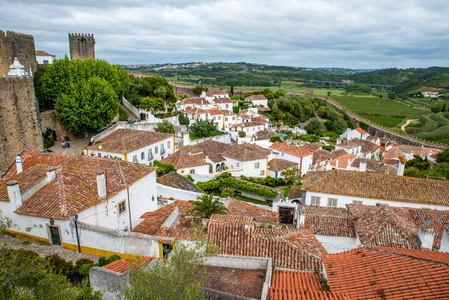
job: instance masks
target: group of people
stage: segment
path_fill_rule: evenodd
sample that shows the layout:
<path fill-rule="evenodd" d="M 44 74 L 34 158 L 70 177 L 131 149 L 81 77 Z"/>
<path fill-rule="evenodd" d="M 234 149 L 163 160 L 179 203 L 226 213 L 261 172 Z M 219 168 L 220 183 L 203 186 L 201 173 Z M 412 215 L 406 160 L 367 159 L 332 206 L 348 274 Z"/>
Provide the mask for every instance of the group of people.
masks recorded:
<path fill-rule="evenodd" d="M 62 147 L 63 149 L 66 148 L 70 148 L 70 142 L 66 141 L 63 141 L 62 143 Z"/>

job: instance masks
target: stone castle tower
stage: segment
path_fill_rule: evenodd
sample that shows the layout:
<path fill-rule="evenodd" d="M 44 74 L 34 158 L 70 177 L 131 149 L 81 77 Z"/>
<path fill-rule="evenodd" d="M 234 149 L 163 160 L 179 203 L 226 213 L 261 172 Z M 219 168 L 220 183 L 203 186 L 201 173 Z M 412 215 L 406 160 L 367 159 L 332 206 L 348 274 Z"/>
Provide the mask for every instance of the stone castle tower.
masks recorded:
<path fill-rule="evenodd" d="M 70 54 L 71 60 L 78 59 L 82 59 L 91 58 L 95 59 L 95 40 L 93 34 L 73 34 L 69 33 L 68 36 L 69 36 Z"/>
<path fill-rule="evenodd" d="M 34 90 L 33 77 L 25 72 L 25 67 L 16 59 L 9 69 L 8 75 L 0 77 L 0 171 L 5 171 L 7 167 L 11 164 L 16 156 L 23 148 L 32 151 L 43 151 L 43 145 L 36 98 Z"/>
<path fill-rule="evenodd" d="M 30 35 L 8 31 L 6 33 L 0 29 L 0 76 L 6 75 L 10 70 L 10 65 L 12 65 L 16 56 L 19 61 L 25 68 L 26 72 L 30 73 L 30 68 L 32 73 L 37 72 L 37 64 L 35 52 L 35 48 L 34 37 Z"/>

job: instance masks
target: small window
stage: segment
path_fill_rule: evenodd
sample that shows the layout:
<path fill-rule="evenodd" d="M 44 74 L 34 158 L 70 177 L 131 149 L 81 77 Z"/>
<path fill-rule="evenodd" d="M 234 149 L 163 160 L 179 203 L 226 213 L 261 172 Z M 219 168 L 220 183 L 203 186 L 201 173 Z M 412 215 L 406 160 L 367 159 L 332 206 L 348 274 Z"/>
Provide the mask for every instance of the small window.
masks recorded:
<path fill-rule="evenodd" d="M 336 207 L 337 205 L 337 199 L 331 198 L 329 198 L 328 201 L 328 206 L 331 207 Z"/>
<path fill-rule="evenodd" d="M 195 174 L 195 169 L 191 169 L 190 172 L 190 174 Z"/>
<path fill-rule="evenodd" d="M 141 160 L 144 160 L 145 158 L 145 154 L 143 151 L 141 154 Z"/>
<path fill-rule="evenodd" d="M 320 204 L 320 197 L 312 197 L 311 205 L 314 206 L 319 206 Z"/>
<path fill-rule="evenodd" d="M 167 141 L 167 149 L 170 149 L 170 141 Z"/>
<path fill-rule="evenodd" d="M 239 168 L 240 166 L 240 164 L 238 163 L 236 163 L 236 167 Z"/>
<path fill-rule="evenodd" d="M 257 169 L 260 167 L 260 163 L 258 161 L 256 164 L 255 162 L 254 168 Z"/>
<path fill-rule="evenodd" d="M 133 155 L 133 161 L 134 163 L 138 163 L 138 160 L 137 155 Z"/>
<path fill-rule="evenodd" d="M 235 120 L 235 116 L 234 117 L 233 115 L 232 120 Z"/>
<path fill-rule="evenodd" d="M 155 149 L 155 154 L 158 154 L 158 146 L 156 146 Z"/>
<path fill-rule="evenodd" d="M 148 159 L 149 161 L 153 159 L 153 156 L 152 149 L 148 149 Z"/>
<path fill-rule="evenodd" d="M 120 201 L 122 202 L 118 203 L 118 209 L 119 215 L 121 215 L 126 212 L 126 206 L 125 201 Z"/>
<path fill-rule="evenodd" d="M 226 103 L 225 108 L 228 108 L 230 106 L 227 104 Z"/>
<path fill-rule="evenodd" d="M 225 121 L 228 121 L 228 117 L 225 117 Z"/>
<path fill-rule="evenodd" d="M 97 157 L 102 157 L 101 153 L 96 154 L 99 156 Z"/>
<path fill-rule="evenodd" d="M 353 200 L 353 204 L 363 205 L 362 204 L 364 203 L 361 201 Z"/>
<path fill-rule="evenodd" d="M 260 171 L 260 176 L 265 176 L 265 171 L 263 170 Z"/>

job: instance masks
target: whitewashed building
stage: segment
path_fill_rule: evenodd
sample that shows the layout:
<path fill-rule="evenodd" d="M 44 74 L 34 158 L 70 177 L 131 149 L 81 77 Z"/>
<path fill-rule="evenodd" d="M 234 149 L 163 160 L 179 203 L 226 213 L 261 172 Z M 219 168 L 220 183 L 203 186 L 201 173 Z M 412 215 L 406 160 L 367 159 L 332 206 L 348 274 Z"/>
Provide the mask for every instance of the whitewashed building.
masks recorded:
<path fill-rule="evenodd" d="M 267 177 L 268 169 L 268 158 L 270 154 L 269 150 L 256 146 L 249 144 L 240 144 L 238 145 L 231 145 L 226 151 L 221 154 L 226 160 L 226 165 L 229 171 L 235 176 L 243 175 L 249 177 Z"/>
<path fill-rule="evenodd" d="M 261 95 L 253 95 L 246 98 L 245 99 L 246 101 L 250 101 L 254 106 L 259 106 L 268 107 L 268 100 L 264 95 L 260 94 Z"/>
<path fill-rule="evenodd" d="M 149 131 L 128 129 L 118 129 L 100 140 L 95 142 L 95 144 L 84 149 L 84 154 L 90 156 L 107 157 L 114 158 L 141 164 L 152 165 L 155 160 L 159 161 L 174 153 L 175 143 L 174 135 L 170 134 Z"/>
<path fill-rule="evenodd" d="M 46 65 L 48 64 L 52 64 L 52 63 L 56 56 L 48 53 L 44 51 L 35 51 L 37 63 L 40 64 Z"/>
<path fill-rule="evenodd" d="M 296 146 L 285 144 L 287 143 L 275 142 L 270 147 L 273 151 L 271 157 L 273 158 L 277 158 L 294 162 L 297 164 L 301 174 L 301 176 L 305 174 L 312 169 L 313 163 L 313 153 Z"/>
<path fill-rule="evenodd" d="M 361 140 L 366 140 L 369 135 L 366 131 L 360 128 L 357 128 L 352 130 L 348 129 L 341 135 L 340 134 L 340 138 L 346 139 L 349 140 L 356 138 L 357 138 Z"/>

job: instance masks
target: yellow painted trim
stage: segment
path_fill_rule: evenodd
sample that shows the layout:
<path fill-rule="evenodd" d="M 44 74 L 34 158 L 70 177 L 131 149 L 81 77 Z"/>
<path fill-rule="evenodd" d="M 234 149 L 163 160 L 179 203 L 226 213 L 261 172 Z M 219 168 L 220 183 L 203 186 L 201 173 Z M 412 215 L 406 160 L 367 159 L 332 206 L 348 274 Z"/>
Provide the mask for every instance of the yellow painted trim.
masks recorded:
<path fill-rule="evenodd" d="M 122 253 L 115 252 L 106 250 L 89 247 L 83 246 L 81 246 L 81 252 L 83 253 L 90 254 L 98 256 L 108 257 L 112 255 L 118 255 L 122 258 L 126 260 L 136 259 L 137 255 Z M 71 250 L 78 251 L 78 245 L 75 244 L 63 243 L 63 247 Z"/>
<path fill-rule="evenodd" d="M 7 229 L 4 231 L 10 234 L 19 238 L 26 239 L 37 242 L 45 244 L 51 244 L 49 240 L 49 239 L 44 238 L 35 236 L 20 232 L 14 231 Z"/>
<path fill-rule="evenodd" d="M 128 157 L 127 154 L 124 154 L 124 161 L 128 161 Z"/>
<path fill-rule="evenodd" d="M 267 175 L 268 169 L 268 158 L 266 158 L 266 168 L 265 177 L 269 176 Z"/>
<path fill-rule="evenodd" d="M 89 153 L 89 149 L 86 149 L 86 153 L 88 154 L 86 154 L 88 157 Z"/>
<path fill-rule="evenodd" d="M 158 243 L 159 249 L 159 258 L 161 258 L 162 260 L 163 256 L 162 247 L 162 243 Z"/>

